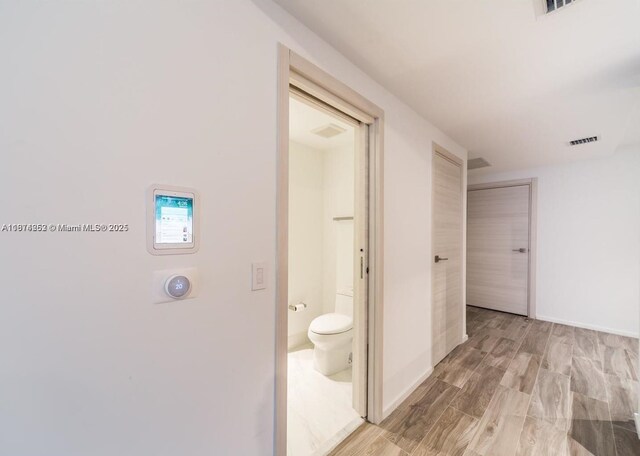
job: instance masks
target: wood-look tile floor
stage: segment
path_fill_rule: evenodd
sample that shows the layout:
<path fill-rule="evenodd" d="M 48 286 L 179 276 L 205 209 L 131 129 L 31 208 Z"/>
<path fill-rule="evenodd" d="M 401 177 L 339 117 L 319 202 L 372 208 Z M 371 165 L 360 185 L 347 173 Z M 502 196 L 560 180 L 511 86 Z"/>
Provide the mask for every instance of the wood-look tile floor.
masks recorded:
<path fill-rule="evenodd" d="M 636 435 L 633 413 L 638 400 L 638 340 L 630 338 L 540 321 L 468 306 L 467 313 L 468 341 L 459 346 L 434 368 L 433 374 L 422 384 L 379 426 L 366 423 L 330 454 L 336 456 L 522 456 L 526 455 L 581 456 L 640 456 L 640 441 Z"/>

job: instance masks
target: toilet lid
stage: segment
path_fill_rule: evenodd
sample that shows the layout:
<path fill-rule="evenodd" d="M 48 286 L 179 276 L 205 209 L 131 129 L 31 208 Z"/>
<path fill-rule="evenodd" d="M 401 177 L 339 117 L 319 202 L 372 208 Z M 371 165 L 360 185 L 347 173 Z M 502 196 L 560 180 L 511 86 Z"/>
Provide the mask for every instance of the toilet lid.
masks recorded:
<path fill-rule="evenodd" d="M 326 335 L 342 333 L 352 329 L 353 325 L 353 320 L 350 316 L 334 313 L 328 313 L 330 314 L 325 314 L 318 317 L 313 320 L 310 326 L 310 331 L 317 334 Z"/>

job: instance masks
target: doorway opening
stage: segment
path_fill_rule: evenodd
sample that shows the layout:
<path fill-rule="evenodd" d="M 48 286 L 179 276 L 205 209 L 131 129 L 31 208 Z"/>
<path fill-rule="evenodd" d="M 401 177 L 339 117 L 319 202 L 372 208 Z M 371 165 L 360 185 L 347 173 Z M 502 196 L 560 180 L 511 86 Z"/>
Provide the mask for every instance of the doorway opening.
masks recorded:
<path fill-rule="evenodd" d="M 360 275 L 359 265 L 361 256 L 360 247 L 366 240 L 356 230 L 356 205 L 366 205 L 366 188 L 356 190 L 356 155 L 364 155 L 365 144 L 359 144 L 358 137 L 361 123 L 326 106 L 321 106 L 298 91 L 291 90 L 289 110 L 289 180 L 288 295 L 289 299 L 288 340 L 288 430 L 287 455 L 294 456 L 324 454 L 339 442 L 343 436 L 359 426 L 366 415 L 366 407 L 360 407 L 358 391 L 366 391 L 366 360 L 358 358 L 367 354 L 358 345 L 366 341 L 354 336 L 359 326 L 367 324 L 354 314 L 365 314 L 366 283 L 360 286 L 355 282 L 366 279 Z M 366 405 L 366 395 L 362 395 L 362 405 Z M 363 201 L 356 201 L 356 193 Z"/>
<path fill-rule="evenodd" d="M 279 57 L 279 106 L 278 225 L 276 376 L 276 430 L 275 453 L 292 456 L 326 454 L 366 420 L 378 423 L 382 415 L 382 220 L 382 111 L 341 83 L 281 45 Z"/>

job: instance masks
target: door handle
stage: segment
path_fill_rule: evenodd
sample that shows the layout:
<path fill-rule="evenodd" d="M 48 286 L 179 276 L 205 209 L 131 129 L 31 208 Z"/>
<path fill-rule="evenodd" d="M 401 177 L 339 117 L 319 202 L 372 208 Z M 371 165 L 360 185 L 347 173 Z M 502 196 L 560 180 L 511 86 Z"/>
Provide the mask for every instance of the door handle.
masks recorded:
<path fill-rule="evenodd" d="M 440 255 L 436 255 L 434 259 L 435 261 L 435 263 L 437 263 L 441 261 L 447 261 L 448 259 L 449 258 L 445 258 L 438 256 Z"/>
<path fill-rule="evenodd" d="M 517 249 L 513 249 L 512 251 L 514 252 L 525 253 L 527 252 L 527 249 L 525 248 L 521 248 Z"/>

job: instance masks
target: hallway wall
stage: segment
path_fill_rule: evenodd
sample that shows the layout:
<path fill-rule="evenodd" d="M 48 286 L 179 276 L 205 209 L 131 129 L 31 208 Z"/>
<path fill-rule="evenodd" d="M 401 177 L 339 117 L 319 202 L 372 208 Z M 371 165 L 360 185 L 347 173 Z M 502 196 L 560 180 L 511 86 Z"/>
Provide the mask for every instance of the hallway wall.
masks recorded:
<path fill-rule="evenodd" d="M 538 177 L 537 260 L 537 318 L 551 321 L 638 337 L 640 305 L 640 182 L 640 149 L 630 149 L 602 159 L 583 161 L 556 166 L 505 173 L 480 175 L 469 174 L 469 184 L 533 177 Z"/>
<path fill-rule="evenodd" d="M 466 151 L 396 98 L 281 9 L 268 0 L 56 2 L 17 0 L 0 2 L 0 132 L 0 198 L 3 223 L 128 223 L 127 233 L 0 233 L 0 284 L 3 290 L 0 324 L 0 404 L 0 453 L 21 456 L 268 455 L 273 447 L 275 318 L 277 43 L 281 41 L 385 109 L 385 220 L 384 405 L 388 408 L 430 369 L 430 192 L 432 140 L 465 159 Z M 153 182 L 192 187 L 201 192 L 201 248 L 195 255 L 154 257 L 145 251 L 145 191 Z M 197 299 L 161 305 L 149 302 L 153 271 L 182 266 L 199 268 L 201 288 Z M 268 289 L 251 292 L 251 262 L 266 261 Z"/>

